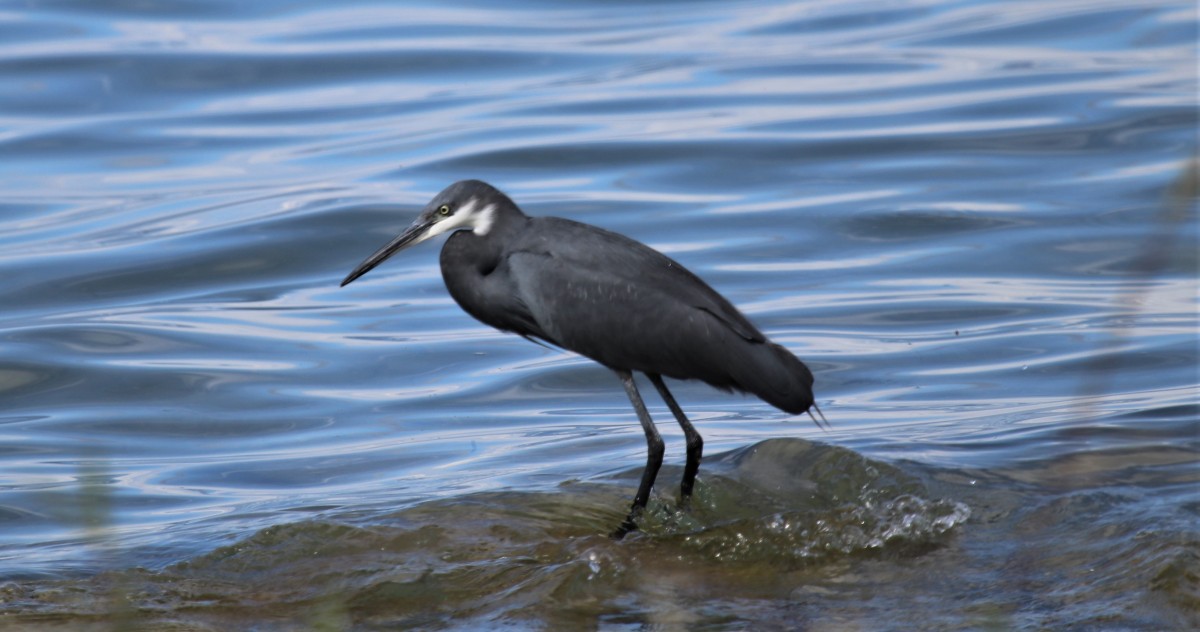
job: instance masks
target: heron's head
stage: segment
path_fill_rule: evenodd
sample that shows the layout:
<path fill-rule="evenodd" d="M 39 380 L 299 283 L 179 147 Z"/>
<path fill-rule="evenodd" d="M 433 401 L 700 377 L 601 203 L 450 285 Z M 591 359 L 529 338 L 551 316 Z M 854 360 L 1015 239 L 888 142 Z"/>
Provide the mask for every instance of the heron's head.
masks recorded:
<path fill-rule="evenodd" d="M 460 229 L 472 231 L 478 235 L 486 235 L 493 226 L 501 205 L 516 208 L 504 194 L 487 183 L 476 180 L 467 180 L 454 183 L 439 193 L 426 205 L 413 223 L 398 236 L 369 256 L 342 281 L 341 285 L 345 286 L 366 273 L 400 250 L 441 234 Z"/>

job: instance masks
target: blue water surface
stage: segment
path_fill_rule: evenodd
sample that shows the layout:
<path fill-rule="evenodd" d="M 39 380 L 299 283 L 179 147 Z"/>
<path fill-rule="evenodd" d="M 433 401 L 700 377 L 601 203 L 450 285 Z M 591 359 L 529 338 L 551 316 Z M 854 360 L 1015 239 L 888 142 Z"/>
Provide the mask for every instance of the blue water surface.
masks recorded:
<path fill-rule="evenodd" d="M 801 437 L 887 461 L 906 461 L 961 474 L 1003 470 L 993 483 L 1009 491 L 1031 482 L 1136 497 L 1126 516 L 1168 526 L 1149 576 L 1200 557 L 1194 536 L 1197 438 L 1197 9 L 1193 2 L 902 0 L 886 2 L 545 3 L 22 2 L 0 7 L 0 533 L 0 581 L 73 581 L 113 569 L 168 567 L 278 525 L 325 519 L 388 522 L 388 512 L 499 491 L 552 492 L 567 483 L 621 478 L 620 499 L 644 460 L 644 436 L 616 378 L 589 360 L 491 330 L 460 311 L 441 285 L 436 242 L 408 250 L 344 289 L 337 284 L 360 260 L 408 224 L 431 195 L 456 179 L 483 178 L 507 192 L 530 214 L 568 217 L 621 232 L 660 249 L 702 276 L 813 369 L 829 433 L 758 401 L 687 382 L 670 385 L 716 455 L 778 437 Z M 1182 619 L 1115 619 L 1133 627 L 1184 621 L 1200 612 L 1200 591 L 1185 582 L 1164 593 Z M 1003 625 L 1084 625 L 1087 614 L 1017 606 Z M 667 442 L 668 464 L 682 463 L 683 437 L 647 382 L 643 387 Z M 746 623 L 763 614 L 732 609 L 712 615 Z M 1085 590 L 1071 602 L 1099 603 L 1112 595 Z M 1112 538 L 1130 544 L 1143 525 Z M 1071 541 L 1066 526 L 1046 542 Z"/>

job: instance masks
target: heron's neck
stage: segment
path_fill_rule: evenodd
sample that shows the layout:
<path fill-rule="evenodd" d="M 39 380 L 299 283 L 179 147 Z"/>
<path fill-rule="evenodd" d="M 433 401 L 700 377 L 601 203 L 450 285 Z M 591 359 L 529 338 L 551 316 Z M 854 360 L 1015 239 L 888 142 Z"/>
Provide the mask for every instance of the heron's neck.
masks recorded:
<path fill-rule="evenodd" d="M 506 245 L 514 242 L 519 234 L 525 227 L 529 219 L 515 204 L 497 204 L 486 231 L 461 230 L 454 233 L 443 247 L 441 260 L 444 274 L 463 273 L 467 267 L 483 274 L 489 272 L 497 266 L 503 256 Z"/>
<path fill-rule="evenodd" d="M 473 231 L 480 241 L 495 244 L 497 248 L 502 244 L 509 243 L 525 226 L 529 218 L 514 204 L 507 200 L 495 204 L 490 212 L 489 221 L 485 231 Z"/>

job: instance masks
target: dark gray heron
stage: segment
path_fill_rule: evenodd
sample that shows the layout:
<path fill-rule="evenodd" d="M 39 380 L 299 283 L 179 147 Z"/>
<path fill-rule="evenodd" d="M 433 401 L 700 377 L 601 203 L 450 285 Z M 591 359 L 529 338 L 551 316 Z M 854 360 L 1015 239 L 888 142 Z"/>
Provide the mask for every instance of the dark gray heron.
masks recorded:
<path fill-rule="evenodd" d="M 536 342 L 542 341 L 583 355 L 616 372 L 644 430 L 648 448 L 647 462 L 629 514 L 612 536 L 619 539 L 637 527 L 635 522 L 646 505 L 664 454 L 664 445 L 636 387 L 632 372 L 640 371 L 648 377 L 684 431 L 687 457 L 680 489 L 682 506 L 688 505 L 701 459 L 703 441 L 663 382 L 663 377 L 700 380 L 721 390 L 751 393 L 789 414 L 807 413 L 821 427 L 812 391 L 813 375 L 803 362 L 785 348 L 770 341 L 737 308 L 691 272 L 667 256 L 626 236 L 559 217 L 527 217 L 508 196 L 483 181 L 467 180 L 455 183 L 435 196 L 406 230 L 368 257 L 340 283 L 344 287 L 402 249 L 444 233 L 453 232 L 441 250 L 440 265 L 446 288 L 461 308 L 481 322 Z"/>

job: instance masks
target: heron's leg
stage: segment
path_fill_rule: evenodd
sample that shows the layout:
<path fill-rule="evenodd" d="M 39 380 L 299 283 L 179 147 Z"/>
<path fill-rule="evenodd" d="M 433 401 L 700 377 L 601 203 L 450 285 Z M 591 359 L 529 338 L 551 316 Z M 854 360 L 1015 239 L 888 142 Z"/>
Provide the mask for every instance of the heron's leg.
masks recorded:
<path fill-rule="evenodd" d="M 649 373 L 647 375 L 669 408 L 684 432 L 687 444 L 687 458 L 681 485 L 681 505 L 685 507 L 689 504 L 694 485 L 694 481 L 698 471 L 703 450 L 703 439 L 692 425 L 667 388 L 660 375 Z"/>
<path fill-rule="evenodd" d="M 634 516 L 647 505 L 651 489 L 662 463 L 664 452 L 664 444 L 638 391 L 631 371 L 617 370 L 616 372 L 622 383 L 639 419 L 646 436 L 648 457 L 638 490 L 628 516 L 611 536 L 615 539 L 621 539 L 629 532 L 637 529 Z"/>

